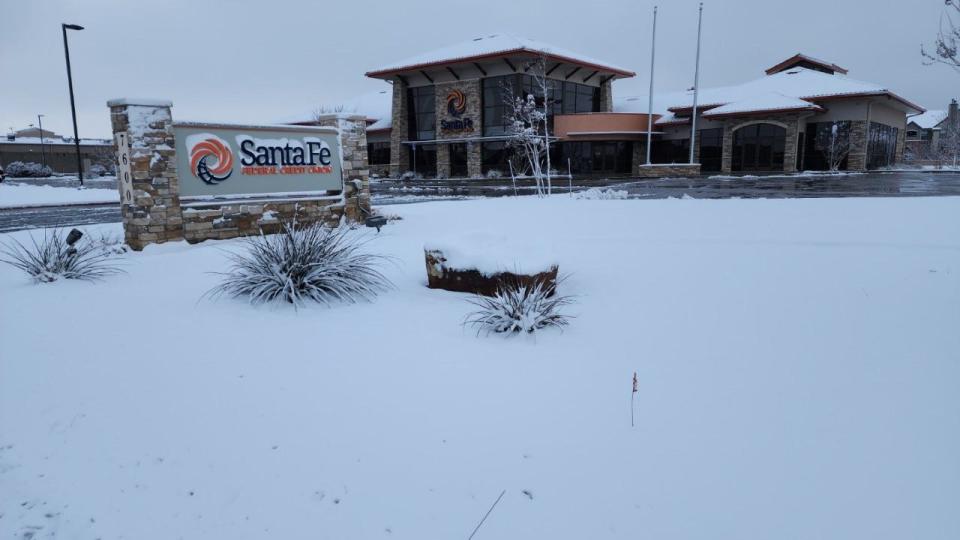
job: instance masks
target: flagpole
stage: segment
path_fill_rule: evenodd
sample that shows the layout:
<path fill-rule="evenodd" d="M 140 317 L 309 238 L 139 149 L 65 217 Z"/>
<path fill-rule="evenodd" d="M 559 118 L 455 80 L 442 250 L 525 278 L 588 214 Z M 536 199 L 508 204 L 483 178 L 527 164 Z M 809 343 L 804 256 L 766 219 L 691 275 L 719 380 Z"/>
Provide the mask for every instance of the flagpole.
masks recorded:
<path fill-rule="evenodd" d="M 696 145 L 697 113 L 699 82 L 699 74 L 702 22 L 703 4 L 701 1 L 699 5 L 698 34 L 697 45 L 694 90 L 692 113 L 692 121 L 690 145 L 690 164 L 694 164 L 695 151 Z"/>
<path fill-rule="evenodd" d="M 656 38 L 657 6 L 654 6 L 653 15 L 653 26 L 651 52 L 650 83 L 648 101 L 648 125 L 646 145 L 646 164 L 651 164 L 652 131 L 653 121 L 653 103 L 654 81 L 655 48 Z"/>

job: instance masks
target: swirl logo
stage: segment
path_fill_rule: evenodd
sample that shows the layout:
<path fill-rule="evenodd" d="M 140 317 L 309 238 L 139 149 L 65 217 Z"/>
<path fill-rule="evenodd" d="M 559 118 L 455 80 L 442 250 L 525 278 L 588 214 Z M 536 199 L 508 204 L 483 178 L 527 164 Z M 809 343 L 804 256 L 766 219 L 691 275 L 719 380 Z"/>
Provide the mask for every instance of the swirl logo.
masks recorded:
<path fill-rule="evenodd" d="M 458 89 L 453 89 L 448 95 L 446 99 L 447 105 L 447 110 L 450 115 L 458 118 L 466 111 L 466 98 L 462 91 Z"/>
<path fill-rule="evenodd" d="M 212 137 L 201 141 L 194 145 L 190 152 L 191 162 L 191 168 L 197 178 L 208 184 L 215 185 L 229 178 L 232 174 L 233 160 L 232 152 L 222 140 Z M 208 164 L 207 160 L 212 157 L 216 162 L 212 165 Z"/>

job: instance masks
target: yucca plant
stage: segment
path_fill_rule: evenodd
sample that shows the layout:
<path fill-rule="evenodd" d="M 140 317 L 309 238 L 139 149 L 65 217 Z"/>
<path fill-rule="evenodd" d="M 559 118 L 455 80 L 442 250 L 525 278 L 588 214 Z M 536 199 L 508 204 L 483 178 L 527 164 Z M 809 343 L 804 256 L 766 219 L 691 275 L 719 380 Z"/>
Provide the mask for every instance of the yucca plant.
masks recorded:
<path fill-rule="evenodd" d="M 310 301 L 330 305 L 336 302 L 354 303 L 362 300 L 371 301 L 381 292 L 392 287 L 392 283 L 377 268 L 389 258 L 380 255 L 365 253 L 361 249 L 365 242 L 355 233 L 351 233 L 347 227 L 329 228 L 318 223 L 303 227 L 287 224 L 278 234 L 253 236 L 245 238 L 246 250 L 241 253 L 231 253 L 229 257 L 232 264 L 229 272 L 221 273 L 223 281 L 206 294 L 215 297 L 225 294 L 237 298 L 244 298 L 253 304 L 284 302 L 299 307 Z"/>
<path fill-rule="evenodd" d="M 123 271 L 109 261 L 115 256 L 99 244 L 82 238 L 82 234 L 77 231 L 68 235 L 61 229 L 44 229 L 43 237 L 39 240 L 34 235 L 30 235 L 31 243 L 26 245 L 14 239 L 4 243 L 0 251 L 3 256 L 0 260 L 24 271 L 37 283 L 47 283 L 62 279 L 70 279 L 95 281 Z"/>
<path fill-rule="evenodd" d="M 516 334 L 532 334 L 539 330 L 551 327 L 562 329 L 568 325 L 571 317 L 561 312 L 560 309 L 573 303 L 573 297 L 557 295 L 556 283 L 543 280 L 537 280 L 530 284 L 526 284 L 514 281 L 500 284 L 494 296 L 476 296 L 468 300 L 477 310 L 468 314 L 463 325 L 475 327 L 479 336 L 481 332 L 511 335 Z"/>

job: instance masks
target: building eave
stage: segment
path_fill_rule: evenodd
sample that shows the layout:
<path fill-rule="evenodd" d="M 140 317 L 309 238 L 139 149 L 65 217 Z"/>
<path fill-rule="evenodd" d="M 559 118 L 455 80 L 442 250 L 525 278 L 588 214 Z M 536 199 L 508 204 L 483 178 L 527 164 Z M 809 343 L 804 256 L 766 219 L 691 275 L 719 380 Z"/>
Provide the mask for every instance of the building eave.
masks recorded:
<path fill-rule="evenodd" d="M 524 47 L 469 56 L 446 59 L 437 61 L 404 66 L 399 66 L 366 72 L 365 76 L 373 78 L 388 78 L 395 75 L 431 68 L 486 60 L 503 58 L 520 55 L 542 56 L 551 61 L 557 61 L 569 64 L 577 65 L 626 78 L 634 77 L 636 73 L 634 72 L 581 60 L 572 57 L 568 57 Z"/>

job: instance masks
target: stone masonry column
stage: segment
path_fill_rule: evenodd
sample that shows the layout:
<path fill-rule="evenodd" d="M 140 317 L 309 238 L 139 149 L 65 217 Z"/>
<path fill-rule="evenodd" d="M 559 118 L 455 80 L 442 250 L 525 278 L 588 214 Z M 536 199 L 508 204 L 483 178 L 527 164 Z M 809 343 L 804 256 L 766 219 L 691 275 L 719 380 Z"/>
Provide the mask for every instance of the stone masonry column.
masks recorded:
<path fill-rule="evenodd" d="M 861 121 L 851 121 L 850 132 L 850 150 L 848 156 L 848 165 L 847 170 L 854 171 L 861 171 L 866 170 L 867 158 L 867 121 L 859 120 Z"/>
<path fill-rule="evenodd" d="M 119 153 L 121 149 L 116 147 L 118 133 L 127 133 L 133 196 L 132 203 L 121 202 L 121 210 L 125 241 L 134 250 L 142 250 L 145 245 L 183 239 L 183 225 L 179 194 L 175 146 L 171 111 L 172 103 L 165 101 L 117 99 L 107 102 L 111 112 L 112 131 L 115 136 L 115 150 Z"/>
<path fill-rule="evenodd" d="M 335 127 L 339 130 L 339 134 L 342 157 L 342 170 L 344 185 L 344 212 L 347 217 L 355 221 L 362 221 L 371 211 L 371 198 L 370 194 L 366 131 L 366 119 L 365 115 L 347 114 L 320 115 L 317 120 L 318 125 Z M 360 191 L 355 190 L 352 186 L 354 181 L 358 181 L 360 185 Z"/>
<path fill-rule="evenodd" d="M 797 158 L 798 144 L 800 133 L 800 126 L 801 118 L 797 116 L 786 121 L 787 126 L 785 137 L 784 172 L 796 172 L 797 168 Z"/>
<path fill-rule="evenodd" d="M 480 142 L 471 141 L 467 143 L 467 158 L 468 176 L 471 178 L 480 178 L 483 176 L 482 171 L 482 147 Z"/>
<path fill-rule="evenodd" d="M 612 81 L 611 79 L 601 84 L 600 89 L 600 112 L 613 112 L 613 104 Z"/>
<path fill-rule="evenodd" d="M 721 172 L 724 174 L 730 174 L 732 171 L 732 135 L 735 121 L 731 120 L 724 121 L 722 147 Z"/>
<path fill-rule="evenodd" d="M 397 78 L 393 81 L 392 110 L 391 146 L 390 155 L 391 159 L 390 168 L 390 176 L 396 178 L 410 169 L 409 155 L 405 146 L 401 143 L 408 138 L 408 106 L 407 85 Z"/>

